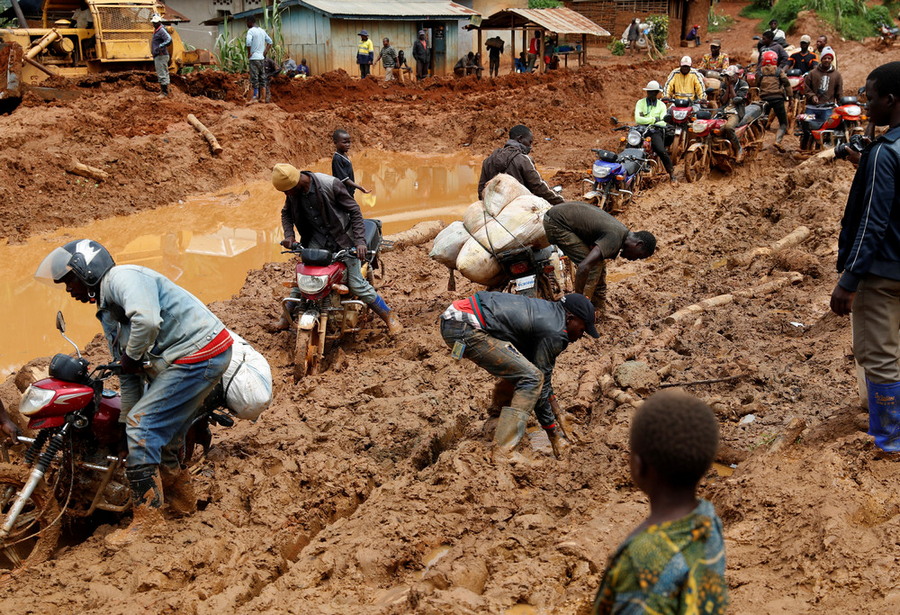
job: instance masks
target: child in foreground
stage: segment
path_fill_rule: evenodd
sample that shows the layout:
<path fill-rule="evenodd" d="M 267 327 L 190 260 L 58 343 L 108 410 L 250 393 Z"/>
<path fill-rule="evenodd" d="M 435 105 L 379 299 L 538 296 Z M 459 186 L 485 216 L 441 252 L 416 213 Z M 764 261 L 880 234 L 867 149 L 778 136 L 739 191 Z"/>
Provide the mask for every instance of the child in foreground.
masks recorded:
<path fill-rule="evenodd" d="M 725 556 L 721 522 L 710 502 L 696 497 L 697 484 L 711 466 L 718 446 L 718 423 L 712 411 L 704 402 L 684 392 L 668 391 L 650 396 L 633 416 L 630 434 L 630 466 L 633 483 L 650 497 L 650 513 L 646 520 L 633 531 L 612 556 L 594 601 L 593 614 L 635 615 L 639 614 L 720 615 L 726 613 L 728 598 L 725 577 Z"/>

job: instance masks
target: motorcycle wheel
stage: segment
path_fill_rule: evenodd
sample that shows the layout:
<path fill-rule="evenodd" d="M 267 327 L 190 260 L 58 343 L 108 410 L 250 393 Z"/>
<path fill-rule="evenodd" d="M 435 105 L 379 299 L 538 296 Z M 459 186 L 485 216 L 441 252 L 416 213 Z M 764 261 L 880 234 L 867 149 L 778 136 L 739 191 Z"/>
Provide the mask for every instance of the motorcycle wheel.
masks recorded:
<path fill-rule="evenodd" d="M 689 182 L 693 182 L 701 180 L 709 171 L 709 164 L 705 161 L 704 150 L 701 148 L 688 151 L 684 159 L 685 178 Z"/>
<path fill-rule="evenodd" d="M 43 562 L 50 557 L 56 547 L 61 530 L 59 505 L 46 483 L 41 480 L 18 517 L 10 535 L 0 543 L 0 577 L 6 572 L 17 570 Z M 27 483 L 30 473 L 30 468 L 0 462 L 0 520 L 4 520 L 7 513 L 15 501 L 17 493 Z"/>
<path fill-rule="evenodd" d="M 294 352 L 294 368 L 293 372 L 295 381 L 299 381 L 307 375 L 316 375 L 318 372 L 320 360 L 318 349 L 319 336 L 318 327 L 311 330 L 298 329 Z"/>

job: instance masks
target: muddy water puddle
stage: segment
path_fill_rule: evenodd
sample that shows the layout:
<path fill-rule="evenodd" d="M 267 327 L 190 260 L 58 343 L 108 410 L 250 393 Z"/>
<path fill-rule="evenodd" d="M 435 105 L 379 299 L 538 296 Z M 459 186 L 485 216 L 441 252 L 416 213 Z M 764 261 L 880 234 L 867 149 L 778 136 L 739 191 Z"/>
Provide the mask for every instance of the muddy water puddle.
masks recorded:
<path fill-rule="evenodd" d="M 0 245 L 0 262 L 4 263 L 0 292 L 0 302 L 3 326 L 0 330 L 0 376 L 5 376 L 33 358 L 72 350 L 53 327 L 56 310 L 62 310 L 66 318 L 69 336 L 82 348 L 101 330 L 93 307 L 73 301 L 60 286 L 50 287 L 35 281 L 32 276 L 39 263 L 53 248 L 75 239 L 90 237 L 108 247 L 118 264 L 137 264 L 156 269 L 207 303 L 229 298 L 240 290 L 248 272 L 268 262 L 288 260 L 278 243 L 282 238 L 280 211 L 285 198 L 264 179 L 257 183 L 234 186 L 216 193 L 191 197 L 184 202 L 128 216 L 104 219 L 81 227 L 62 228 L 17 245 Z M 475 200 L 480 161 L 466 154 L 434 156 L 370 151 L 351 154 L 358 183 L 372 190 L 372 195 L 357 194 L 364 217 L 382 219 L 385 234 L 403 231 L 420 221 L 440 219 L 446 222 L 461 218 L 466 206 Z M 330 173 L 330 157 L 311 166 L 311 170 Z"/>

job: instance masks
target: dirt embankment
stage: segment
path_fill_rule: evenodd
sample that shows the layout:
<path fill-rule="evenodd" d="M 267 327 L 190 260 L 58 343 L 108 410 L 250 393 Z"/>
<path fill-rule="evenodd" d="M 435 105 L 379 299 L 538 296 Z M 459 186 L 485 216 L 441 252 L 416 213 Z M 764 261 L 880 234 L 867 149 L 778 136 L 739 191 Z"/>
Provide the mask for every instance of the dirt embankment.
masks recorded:
<path fill-rule="evenodd" d="M 0 588 L 2 612 L 317 613 L 502 613 L 521 603 L 543 613 L 586 614 L 609 554 L 646 513 L 646 500 L 630 483 L 626 460 L 628 423 L 634 402 L 661 385 L 735 376 L 731 381 L 689 387 L 712 404 L 722 422 L 723 462 L 741 461 L 730 478 L 711 472 L 700 488 L 724 517 L 733 613 L 896 612 L 900 604 L 893 577 L 900 517 L 900 472 L 894 462 L 879 460 L 861 426 L 853 376 L 848 322 L 828 313 L 839 221 L 853 169 L 843 162 L 797 164 L 793 157 L 769 150 L 731 176 L 649 189 L 621 216 L 626 225 L 656 233 L 660 252 L 651 260 L 611 265 L 610 319 L 602 324 L 602 339 L 578 341 L 560 357 L 553 380 L 562 404 L 577 421 L 578 444 L 569 460 L 557 464 L 538 441 L 529 464 L 495 468 L 487 459 L 492 423 L 486 415 L 491 380 L 472 364 L 452 360 L 437 331 L 436 318 L 449 302 L 477 289 L 465 282 L 454 292 L 445 291 L 446 270 L 427 259 L 428 246 L 405 248 L 385 255 L 386 271 L 378 286 L 408 327 L 392 342 L 379 323 L 340 350 L 328 372 L 294 385 L 288 364 L 289 334 L 267 334 L 290 271 L 280 264 L 253 271 L 237 298 L 212 305 L 225 322 L 264 352 L 274 369 L 276 400 L 259 422 L 216 431 L 216 451 L 198 467 L 203 510 L 139 545 L 112 552 L 102 542 L 109 525 Z M 298 99 L 292 111 L 181 97 L 157 104 L 137 134 L 132 100 L 153 101 L 141 85 L 116 86 L 49 109 L 27 107 L 0 121 L 0 139 L 20 139 L 18 160 L 0 189 L 16 196 L 16 208 L 4 197 L 4 223 L 20 236 L 87 214 L 73 185 L 50 181 L 62 170 L 42 151 L 77 152 L 84 163 L 115 167 L 104 155 L 123 159 L 121 186 L 97 188 L 98 217 L 117 213 L 116 192 L 140 208 L 263 171 L 280 156 L 301 164 L 329 151 L 328 133 L 338 124 L 352 127 L 363 146 L 428 151 L 456 149 L 465 143 L 484 153 L 503 140 L 502 130 L 521 120 L 535 128 L 537 161 L 564 169 L 588 168 L 591 147 L 613 144 L 607 115 L 629 113 L 634 88 L 666 71 L 662 62 L 629 69 L 594 69 L 494 87 L 464 80 L 421 89 L 349 81 L 338 101 L 325 88 L 318 106 Z M 803 224 L 811 236 L 798 246 L 735 266 L 754 247 L 769 245 Z M 195 111 L 228 148 L 220 160 L 210 158 L 198 136 L 181 120 Z M 615 385 L 603 376 L 632 357 L 648 364 L 646 385 Z M 728 293 L 734 301 L 670 326 L 664 319 L 682 306 Z M 46 193 L 72 202 L 71 208 L 48 207 L 20 182 L 47 174 Z M 49 130 L 55 120 L 72 132 L 71 115 L 90 120 L 78 139 Z M 799 280 L 770 292 L 756 289 L 793 271 Z M 0 388 L 4 401 L 14 406 L 17 396 L 9 381 Z M 24 137 L 46 132 L 43 151 Z M 102 353 L 98 339 L 89 351 L 96 360 Z"/>

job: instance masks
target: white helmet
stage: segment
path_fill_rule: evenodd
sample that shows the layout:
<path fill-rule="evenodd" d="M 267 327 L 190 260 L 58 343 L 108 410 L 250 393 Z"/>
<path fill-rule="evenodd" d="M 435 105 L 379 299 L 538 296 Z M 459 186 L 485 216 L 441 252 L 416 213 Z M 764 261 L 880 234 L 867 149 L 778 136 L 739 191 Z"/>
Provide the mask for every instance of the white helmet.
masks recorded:
<path fill-rule="evenodd" d="M 163 21 L 162 17 L 158 14 L 154 13 L 151 17 L 150 21 L 154 24 L 160 23 Z"/>
<path fill-rule="evenodd" d="M 658 81 L 652 80 L 646 84 L 648 85 L 643 89 L 646 91 L 661 91 L 661 87 Z"/>
<path fill-rule="evenodd" d="M 681 58 L 680 66 L 692 66 L 692 60 L 691 56 L 685 56 Z"/>

